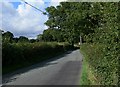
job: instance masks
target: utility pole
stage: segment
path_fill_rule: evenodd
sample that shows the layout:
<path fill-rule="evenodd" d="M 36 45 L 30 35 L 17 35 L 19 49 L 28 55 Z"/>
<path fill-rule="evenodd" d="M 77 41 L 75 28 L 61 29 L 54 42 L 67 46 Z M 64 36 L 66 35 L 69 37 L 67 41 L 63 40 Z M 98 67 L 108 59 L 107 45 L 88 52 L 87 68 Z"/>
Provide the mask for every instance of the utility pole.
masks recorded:
<path fill-rule="evenodd" d="M 82 45 L 82 38 L 80 34 L 80 45 Z"/>

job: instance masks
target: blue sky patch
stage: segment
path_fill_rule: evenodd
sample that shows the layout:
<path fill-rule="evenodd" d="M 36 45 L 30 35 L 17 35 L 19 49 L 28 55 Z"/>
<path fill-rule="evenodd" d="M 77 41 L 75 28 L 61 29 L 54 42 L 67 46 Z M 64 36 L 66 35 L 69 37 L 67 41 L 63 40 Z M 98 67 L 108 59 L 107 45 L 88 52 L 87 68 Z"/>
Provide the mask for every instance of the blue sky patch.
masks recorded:
<path fill-rule="evenodd" d="M 16 8 L 17 10 L 18 6 L 22 3 L 20 2 L 9 2 L 13 4 L 14 8 Z"/>

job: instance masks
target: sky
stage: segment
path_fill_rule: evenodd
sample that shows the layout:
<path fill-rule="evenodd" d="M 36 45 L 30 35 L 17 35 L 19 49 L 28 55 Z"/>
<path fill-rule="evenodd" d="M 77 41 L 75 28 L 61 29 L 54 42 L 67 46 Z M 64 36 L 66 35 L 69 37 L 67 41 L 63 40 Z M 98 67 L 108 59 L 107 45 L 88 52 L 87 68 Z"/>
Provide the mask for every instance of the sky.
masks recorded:
<path fill-rule="evenodd" d="M 0 25 L 0 29 L 4 30 L 5 31 L 9 31 L 13 33 L 15 37 L 24 36 L 25 36 L 31 39 L 32 38 L 37 38 L 35 37 L 39 34 L 43 34 L 42 33 L 46 28 L 47 30 L 47 26 L 46 26 L 43 24 L 47 21 L 48 17 L 45 15 L 44 15 L 39 11 L 31 7 L 23 2 L 19 0 L 15 0 L 14 2 L 10 0 L 5 0 L 7 1 L 0 2 L 0 7 L 2 7 L 2 11 L 0 11 L 0 21 L 1 19 L 0 24 L 3 24 L 1 25 Z M 43 11 L 45 11 L 45 7 L 46 8 L 50 6 L 55 6 L 59 5 L 59 2 L 64 1 L 66 0 L 24 0 L 31 4 Z"/>

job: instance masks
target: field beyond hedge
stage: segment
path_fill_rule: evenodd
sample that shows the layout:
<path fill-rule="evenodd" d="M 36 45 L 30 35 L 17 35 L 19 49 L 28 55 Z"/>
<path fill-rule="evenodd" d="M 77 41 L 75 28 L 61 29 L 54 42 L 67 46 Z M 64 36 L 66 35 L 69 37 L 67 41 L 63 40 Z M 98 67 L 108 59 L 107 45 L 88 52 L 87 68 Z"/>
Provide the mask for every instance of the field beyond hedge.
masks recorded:
<path fill-rule="evenodd" d="M 64 43 L 60 44 L 56 42 L 37 42 L 35 43 L 15 43 L 3 44 L 2 53 L 2 60 L 3 74 L 8 73 L 17 69 L 27 66 L 40 62 L 44 60 L 46 60 L 53 57 L 65 52 L 66 51 L 72 49 L 72 46 L 67 43 Z"/>

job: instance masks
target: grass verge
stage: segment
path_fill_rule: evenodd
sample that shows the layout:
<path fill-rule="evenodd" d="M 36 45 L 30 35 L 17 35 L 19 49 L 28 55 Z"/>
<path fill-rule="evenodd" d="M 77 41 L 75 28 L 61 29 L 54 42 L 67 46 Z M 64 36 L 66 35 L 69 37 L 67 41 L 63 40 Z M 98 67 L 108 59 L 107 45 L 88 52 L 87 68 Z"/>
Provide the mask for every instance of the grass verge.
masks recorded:
<path fill-rule="evenodd" d="M 82 67 L 82 71 L 80 81 L 80 85 L 90 85 L 90 80 L 88 78 L 88 65 L 86 61 L 84 60 L 83 59 Z"/>
<path fill-rule="evenodd" d="M 82 70 L 80 80 L 80 85 L 99 85 L 99 84 L 96 78 L 95 77 L 95 73 L 94 73 L 92 68 L 89 64 L 87 60 L 89 58 L 85 51 L 86 51 L 86 47 L 85 46 L 81 46 L 80 51 L 81 49 L 81 52 L 83 55 Z"/>

